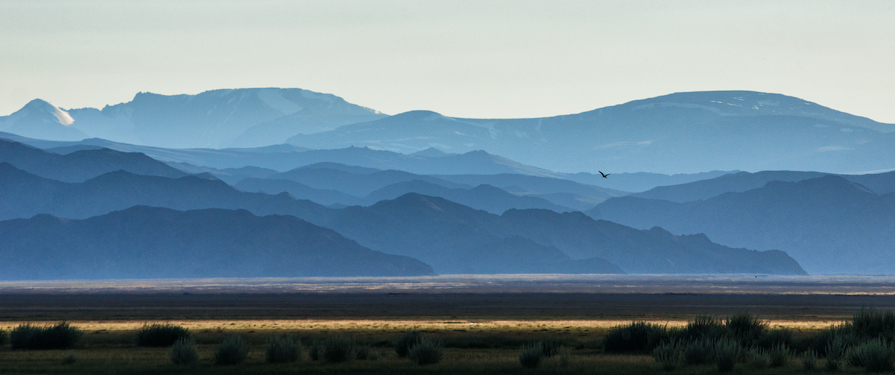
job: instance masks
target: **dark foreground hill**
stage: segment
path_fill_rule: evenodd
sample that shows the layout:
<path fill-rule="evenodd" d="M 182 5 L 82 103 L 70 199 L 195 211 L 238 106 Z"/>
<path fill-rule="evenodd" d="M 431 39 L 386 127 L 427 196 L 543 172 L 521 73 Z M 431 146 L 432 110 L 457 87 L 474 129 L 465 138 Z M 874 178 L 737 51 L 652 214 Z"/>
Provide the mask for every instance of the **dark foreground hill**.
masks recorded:
<path fill-rule="evenodd" d="M 137 174 L 170 177 L 181 177 L 187 174 L 140 153 L 129 153 L 105 149 L 82 150 L 63 155 L 52 153 L 10 140 L 0 138 L 0 162 L 8 163 L 18 168 L 39 176 L 55 180 L 70 182 L 80 182 L 110 172 L 121 170 Z"/>
<path fill-rule="evenodd" d="M 511 210 L 499 216 L 476 210 L 440 198 L 408 194 L 393 200 L 380 202 L 370 207 L 352 207 L 344 209 L 325 225 L 373 249 L 414 257 L 432 265 L 438 273 L 495 273 L 499 267 L 510 267 L 521 271 L 540 269 L 544 272 L 583 273 L 612 273 L 611 264 L 628 273 L 742 273 L 805 274 L 804 270 L 791 258 L 781 251 L 758 252 L 742 249 L 732 249 L 712 243 L 703 236 L 675 236 L 661 229 L 642 231 L 603 221 L 595 221 L 579 213 L 560 214 L 549 210 Z"/>
<path fill-rule="evenodd" d="M 39 215 L 32 218 L 0 222 L 0 252 L 4 261 L 0 263 L 0 277 L 6 280 L 77 279 L 265 277 L 336 276 L 404 276 L 433 274 L 431 267 L 412 258 L 385 254 L 365 248 L 331 230 L 319 227 L 291 216 L 273 216 L 257 217 L 244 210 L 235 211 L 215 209 L 186 212 L 140 206 L 83 220 L 64 219 L 47 215 Z"/>
<path fill-rule="evenodd" d="M 794 182 L 771 182 L 762 187 L 742 192 L 726 193 L 708 199 L 682 203 L 631 197 L 611 198 L 587 213 L 591 216 L 642 229 L 659 226 L 677 234 L 705 233 L 713 241 L 730 246 L 754 249 L 783 249 L 812 273 L 862 273 L 891 274 L 895 266 L 895 253 L 892 246 L 895 241 L 895 193 L 878 194 L 864 186 L 835 175 L 821 177 Z M 876 179 L 882 181 L 885 175 Z"/>

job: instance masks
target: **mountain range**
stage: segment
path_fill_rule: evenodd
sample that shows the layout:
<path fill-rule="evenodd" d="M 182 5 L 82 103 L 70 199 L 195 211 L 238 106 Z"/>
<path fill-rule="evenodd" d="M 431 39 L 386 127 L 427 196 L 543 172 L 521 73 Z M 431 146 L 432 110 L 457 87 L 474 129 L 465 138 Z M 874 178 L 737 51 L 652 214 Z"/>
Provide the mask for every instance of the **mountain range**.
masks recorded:
<path fill-rule="evenodd" d="M 139 145 L 175 148 L 214 148 L 267 146 L 289 143 L 303 149 L 327 150 L 362 147 L 432 158 L 438 153 L 461 154 L 480 150 L 541 169 L 563 172 L 650 172 L 663 174 L 698 173 L 709 171 L 812 170 L 833 173 L 854 173 L 888 169 L 895 154 L 895 126 L 840 112 L 806 100 L 783 95 L 748 91 L 716 91 L 676 93 L 570 115 L 523 119 L 479 119 L 457 118 L 422 110 L 387 116 L 370 109 L 350 104 L 337 97 L 305 90 L 264 88 L 260 89 L 215 90 L 195 95 L 162 95 L 139 92 L 131 102 L 95 109 L 64 110 L 37 99 L 11 115 L 0 118 L 0 131 L 44 139 L 77 140 L 92 136 Z M 255 166 L 287 171 L 301 165 L 274 167 L 253 161 L 242 165 L 216 165 L 177 160 L 197 165 L 225 168 Z M 420 174 L 458 174 L 471 172 L 440 172 L 403 169 Z M 352 164 L 343 160 L 315 160 L 305 164 L 330 161 Z"/>
<path fill-rule="evenodd" d="M 64 110 L 38 98 L 10 116 L 0 117 L 0 130 L 38 139 L 74 141 L 89 138 L 99 138 L 142 145 L 177 148 L 252 146 L 263 146 L 281 143 L 287 138 L 302 133 L 310 133 L 333 129 L 343 125 L 373 120 L 387 116 L 374 110 L 348 103 L 337 96 L 298 89 L 257 88 L 253 89 L 228 89 L 207 91 L 196 95 L 163 95 L 139 92 L 132 101 L 105 107 L 101 109 L 87 108 Z"/>
<path fill-rule="evenodd" d="M 432 267 L 409 257 L 385 254 L 365 248 L 331 230 L 322 228 L 291 216 L 273 216 L 257 217 L 244 210 L 207 209 L 182 212 L 163 208 L 136 206 L 125 210 L 80 220 L 65 219 L 43 214 L 31 218 L 0 222 L 0 253 L 5 261 L 0 264 L 0 276 L 3 280 L 192 278 L 247 277 L 370 276 L 406 276 L 433 275 Z"/>
<path fill-rule="evenodd" d="M 536 269 L 545 269 L 557 273 L 580 273 L 582 269 L 590 273 L 614 273 L 613 268 L 632 273 L 750 273 L 805 274 L 798 263 L 781 251 L 758 252 L 744 249 L 732 249 L 712 243 L 703 237 L 678 237 L 659 229 L 641 231 L 602 221 L 595 221 L 580 213 L 561 214 L 547 210 L 510 210 L 499 216 L 467 207 L 444 199 L 410 193 L 393 200 L 383 201 L 369 207 L 351 207 L 341 210 L 324 225 L 375 250 L 417 258 L 431 265 L 438 273 L 495 273 L 501 265 L 529 272 Z M 458 256 L 466 260 L 457 263 Z"/>
<path fill-rule="evenodd" d="M 679 93 L 641 100 L 572 115 L 530 119 L 472 119 L 454 118 L 427 111 L 413 111 L 363 123 L 348 125 L 330 131 L 293 136 L 288 142 L 301 147 L 318 148 L 337 148 L 351 146 L 367 146 L 407 153 L 434 147 L 453 153 L 482 150 L 542 168 L 567 172 L 630 172 L 693 173 L 714 170 L 766 170 L 770 169 L 811 170 L 840 173 L 848 173 L 892 168 L 888 161 L 895 158 L 895 125 L 882 123 L 836 111 L 808 101 L 783 95 L 744 91 L 712 91 Z"/>
<path fill-rule="evenodd" d="M 613 252 L 600 253 L 596 244 L 608 234 L 587 229 L 590 219 L 578 214 L 585 224 L 562 225 L 554 229 L 582 228 L 580 236 L 590 238 L 592 242 L 572 246 L 554 239 L 568 235 L 560 233 L 543 235 L 545 226 L 558 214 L 549 210 L 521 210 L 534 216 L 523 225 L 506 223 L 501 217 L 440 198 L 411 193 L 392 199 L 383 200 L 369 207 L 354 206 L 336 210 L 284 194 L 272 195 L 239 191 L 210 175 L 193 175 L 174 178 L 140 175 L 120 170 L 107 173 L 83 182 L 62 182 L 34 175 L 6 163 L 0 163 L 0 220 L 36 218 L 43 214 L 79 220 L 85 220 L 138 206 L 149 206 L 180 210 L 243 209 L 256 216 L 289 215 L 322 227 L 331 229 L 365 247 L 388 254 L 410 256 L 432 266 L 436 273 L 612 273 L 629 272 L 625 268 L 663 273 L 696 272 L 750 272 L 800 274 L 803 270 L 784 254 L 777 252 L 756 252 L 740 249 L 728 249 L 715 244 L 686 241 L 671 235 L 661 236 L 628 228 L 618 254 L 633 251 L 647 251 L 643 244 L 649 244 L 651 255 L 668 261 L 650 265 L 649 258 L 636 258 L 622 267 L 607 259 Z M 57 238 L 58 225 L 42 232 L 46 238 Z M 357 167 L 323 165 L 357 172 L 371 172 Z M 692 255 L 706 251 L 717 251 L 716 257 Z M 534 232 L 555 242 L 540 241 L 531 237 Z M 482 185 L 477 190 L 501 190 Z"/>
<path fill-rule="evenodd" d="M 149 277 L 355 275 L 411 275 L 442 273 L 732 273 L 802 274 L 811 273 L 891 273 L 895 223 L 895 171 L 895 126 L 836 111 L 795 97 L 746 91 L 688 92 L 647 99 L 570 115 L 531 119 L 467 119 L 420 110 L 389 116 L 330 95 L 295 89 L 212 90 L 196 95 L 137 94 L 133 101 L 97 109 L 63 109 L 38 98 L 0 121 L 0 228 L 8 245 L 0 250 L 21 264 L 6 265 L 10 278 Z M 204 269 L 195 262 L 169 268 L 145 257 L 191 251 L 186 260 L 218 256 L 230 265 L 256 247 L 260 258 L 240 269 L 211 261 Z M 341 260 L 360 259 L 343 274 L 333 267 Z M 135 270 L 130 258 L 146 263 L 145 273 Z M 54 275 L 49 264 L 72 264 Z M 128 248 L 128 237 L 145 242 Z"/>
<path fill-rule="evenodd" d="M 677 234 L 705 233 L 712 241 L 729 246 L 756 249 L 779 249 L 787 252 L 811 273 L 837 273 L 888 274 L 895 265 L 895 258 L 891 257 L 892 245 L 895 241 L 895 192 L 895 172 L 873 176 L 856 176 L 875 182 L 890 180 L 886 190 L 880 194 L 843 176 L 829 175 L 798 180 L 797 176 L 806 177 L 804 173 L 788 175 L 793 181 L 771 181 L 760 187 L 740 192 L 726 192 L 704 199 L 690 200 L 709 190 L 695 189 L 689 194 L 666 194 L 665 197 L 683 202 L 635 197 L 611 198 L 586 213 L 590 216 L 641 229 L 659 226 Z M 771 174 L 762 174 L 755 179 L 759 180 Z"/>

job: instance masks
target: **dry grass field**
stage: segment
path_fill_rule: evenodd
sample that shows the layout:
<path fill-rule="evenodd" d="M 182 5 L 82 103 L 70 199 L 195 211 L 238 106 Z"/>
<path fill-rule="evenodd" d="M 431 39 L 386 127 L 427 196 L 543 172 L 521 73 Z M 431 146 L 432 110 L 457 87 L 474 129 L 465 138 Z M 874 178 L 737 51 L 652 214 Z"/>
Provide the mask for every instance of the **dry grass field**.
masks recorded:
<path fill-rule="evenodd" d="M 389 374 L 414 373 L 585 373 L 616 374 L 661 372 L 659 365 L 649 355 L 614 355 L 601 352 L 601 340 L 610 328 L 638 320 L 679 328 L 699 314 L 723 317 L 746 311 L 767 321 L 770 328 L 789 328 L 795 341 L 843 321 L 862 308 L 895 310 L 895 282 L 889 278 L 853 277 L 757 278 L 753 276 L 712 277 L 630 276 L 545 276 L 461 276 L 403 279 L 334 279 L 196 280 L 0 283 L 0 329 L 8 331 L 24 323 L 43 325 L 64 321 L 85 332 L 76 349 L 59 350 L 11 350 L 8 344 L 0 348 L 0 373 L 366 373 Z M 136 333 L 146 324 L 175 324 L 192 331 L 201 352 L 199 365 L 183 367 L 170 364 L 168 348 L 147 348 L 135 346 Z M 379 354 L 379 359 L 333 364 L 308 359 L 308 344 L 334 336 L 351 337 Z M 444 341 L 444 359 L 437 365 L 419 366 L 395 354 L 393 344 L 408 330 Z M 264 351 L 269 337 L 286 334 L 303 339 L 304 349 L 303 361 L 286 364 L 265 364 Z M 522 345 L 544 339 L 558 340 L 566 349 L 566 356 L 549 358 L 536 369 L 522 369 L 517 358 Z M 237 366 L 214 365 L 211 353 L 226 336 L 239 335 L 250 344 L 249 358 Z M 799 361 L 794 358 L 782 368 L 756 370 L 738 367 L 737 373 L 803 373 Z M 718 372 L 710 365 L 675 369 L 676 374 L 701 374 Z M 845 368 L 843 372 L 864 372 L 857 368 Z"/>

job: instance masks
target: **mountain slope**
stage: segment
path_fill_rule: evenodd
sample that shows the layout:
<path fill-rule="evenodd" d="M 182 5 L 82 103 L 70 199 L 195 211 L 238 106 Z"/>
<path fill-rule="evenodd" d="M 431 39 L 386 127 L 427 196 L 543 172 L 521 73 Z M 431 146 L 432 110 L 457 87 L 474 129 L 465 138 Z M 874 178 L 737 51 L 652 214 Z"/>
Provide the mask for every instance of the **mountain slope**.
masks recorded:
<path fill-rule="evenodd" d="M 559 171 L 691 173 L 713 170 L 816 170 L 843 173 L 891 168 L 887 160 L 895 159 L 895 126 L 843 113 L 800 99 L 782 95 L 745 91 L 713 91 L 680 93 L 636 101 L 573 115 L 531 119 L 459 119 L 418 111 L 360 124 L 354 124 L 326 132 L 295 136 L 288 141 L 295 145 L 317 149 L 367 145 L 400 152 L 412 152 L 434 147 L 453 153 L 482 150 L 538 167 Z"/>
<path fill-rule="evenodd" d="M 796 182 L 821 177 L 828 174 L 817 172 L 785 171 L 763 171 L 754 173 L 742 172 L 724 175 L 716 178 L 678 185 L 657 187 L 645 192 L 629 195 L 633 197 L 663 200 L 681 203 L 712 198 L 728 192 L 742 192 L 763 187 L 771 181 Z M 881 195 L 895 191 L 895 171 L 886 173 L 853 175 L 839 175 L 844 179 L 857 183 Z"/>
<path fill-rule="evenodd" d="M 680 203 L 631 197 L 612 198 L 586 213 L 591 216 L 642 229 L 659 226 L 677 234 L 705 233 L 713 241 L 730 246 L 757 249 L 779 249 L 785 251 L 798 261 L 810 273 L 890 273 L 895 264 L 891 245 L 895 239 L 895 194 L 878 195 L 869 189 L 839 176 L 828 175 L 822 177 L 795 182 L 771 182 L 760 188 L 738 193 L 727 193 L 704 200 Z"/>
<path fill-rule="evenodd" d="M 541 245 L 520 236 L 499 237 L 480 229 L 482 224 L 496 217 L 440 198 L 429 197 L 411 193 L 390 201 L 382 201 L 370 207 L 350 207 L 340 210 L 339 214 L 325 225 L 368 247 L 388 253 L 409 256 L 430 264 L 437 273 L 446 274 L 544 273 L 623 273 L 618 268 L 603 259 L 591 258 L 575 262 L 558 249 Z"/>
<path fill-rule="evenodd" d="M 408 276 L 433 274 L 430 267 L 414 259 L 369 250 L 328 229 L 321 228 L 291 216 L 273 216 L 257 217 L 247 212 L 216 209 L 181 212 L 162 208 L 135 207 L 83 220 L 72 220 L 43 215 L 32 218 L 0 222 L 0 253 L 5 260 L 0 265 L 0 277 L 7 280 L 70 279 L 104 279 L 336 276 Z"/>
<path fill-rule="evenodd" d="M 711 242 L 705 235 L 676 236 L 658 227 L 647 230 L 639 230 L 603 220 L 594 220 L 579 212 L 561 214 L 542 210 L 509 210 L 500 217 L 512 226 L 511 234 L 522 234 L 541 244 L 554 246 L 575 258 L 598 256 L 606 259 L 630 273 L 747 273 L 806 274 L 797 262 L 782 251 L 770 251 L 764 252 L 742 249 L 734 249 Z"/>
<path fill-rule="evenodd" d="M 41 100 L 32 101 L 21 110 L 5 118 L 0 117 L 0 130 L 28 137 L 55 140 L 77 140 L 93 137 L 150 146 L 182 148 L 203 147 L 263 146 L 282 143 L 285 139 L 300 133 L 310 133 L 333 129 L 343 125 L 374 120 L 386 116 L 376 111 L 349 103 L 337 96 L 298 89 L 262 88 L 212 90 L 194 95 L 163 95 L 139 92 L 132 101 L 98 109 L 86 108 L 64 111 Z"/>
<path fill-rule="evenodd" d="M 233 185 L 236 189 L 247 192 L 263 193 L 268 194 L 277 194 L 285 192 L 299 199 L 306 199 L 319 204 L 328 206 L 333 205 L 356 205 L 360 198 L 339 191 L 326 189 L 316 189 L 295 181 L 282 179 L 250 178 L 246 178 Z"/>
<path fill-rule="evenodd" d="M 702 237 L 687 237 L 673 236 L 662 230 L 641 231 L 606 222 L 595 221 L 579 213 L 561 214 L 546 210 L 510 210 L 499 216 L 476 210 L 439 198 L 410 193 L 390 201 L 382 201 L 370 207 L 351 207 L 341 210 L 324 225 L 372 249 L 414 257 L 432 265 L 438 273 L 562 272 L 575 273 L 615 273 L 612 268 L 596 268 L 590 263 L 597 260 L 616 266 L 608 256 L 626 264 L 620 271 L 643 273 L 723 273 L 727 272 L 801 274 L 805 273 L 793 259 L 780 251 L 762 252 L 729 248 L 711 243 Z"/>
<path fill-rule="evenodd" d="M 542 198 L 513 195 L 499 188 L 484 183 L 471 189 L 457 188 L 450 188 L 419 180 L 401 182 L 384 187 L 371 193 L 361 200 L 361 205 L 371 205 L 379 201 L 395 199 L 408 193 L 415 193 L 428 196 L 438 197 L 476 209 L 485 211 L 494 214 L 501 214 L 510 209 L 545 209 L 559 212 L 572 211 L 568 208 L 556 205 Z"/>
<path fill-rule="evenodd" d="M 71 125 L 74 121 L 69 113 L 41 99 L 34 99 L 21 109 L 8 116 L 0 116 L 0 131 L 12 133 L 27 137 L 60 141 L 75 141 L 89 138 L 86 134 Z"/>
<path fill-rule="evenodd" d="M 590 208 L 610 197 L 626 195 L 628 193 L 591 185 L 588 185 L 561 178 L 534 176 L 515 174 L 495 174 L 479 175 L 437 175 L 436 177 L 450 181 L 474 186 L 486 184 L 495 186 L 517 195 L 535 197 L 545 199 L 556 205 L 569 207 L 576 210 L 585 210 Z"/>
<path fill-rule="evenodd" d="M 181 177 L 187 174 L 139 153 L 126 153 L 105 149 L 86 150 L 78 151 L 65 155 L 51 153 L 16 142 L 0 138 L 0 162 L 8 163 L 18 168 L 40 176 L 61 181 L 74 182 L 84 181 L 112 171 L 122 170 L 137 174 L 170 177 Z"/>
<path fill-rule="evenodd" d="M 316 166 L 298 168 L 285 172 L 269 176 L 268 178 L 294 181 L 316 189 L 340 191 L 358 197 L 364 197 L 373 192 L 393 184 L 417 180 L 451 188 L 468 188 L 472 186 L 454 183 L 443 179 L 394 170 L 377 171 L 369 173 L 357 173 L 353 171 L 349 171 L 344 168 L 334 169 L 330 167 Z"/>
<path fill-rule="evenodd" d="M 275 196 L 264 194 L 239 192 L 227 184 L 212 177 L 187 176 L 174 179 L 162 177 L 137 175 L 123 171 L 111 172 L 81 183 L 66 183 L 45 179 L 20 170 L 6 163 L 0 163 L 0 220 L 16 218 L 26 218 L 42 213 L 69 218 L 80 219 L 101 215 L 139 205 L 186 210 L 212 208 L 245 209 L 256 215 L 285 214 L 294 216 L 316 223 L 321 222 L 330 211 L 324 207 L 308 201 L 297 200 L 285 194 Z"/>

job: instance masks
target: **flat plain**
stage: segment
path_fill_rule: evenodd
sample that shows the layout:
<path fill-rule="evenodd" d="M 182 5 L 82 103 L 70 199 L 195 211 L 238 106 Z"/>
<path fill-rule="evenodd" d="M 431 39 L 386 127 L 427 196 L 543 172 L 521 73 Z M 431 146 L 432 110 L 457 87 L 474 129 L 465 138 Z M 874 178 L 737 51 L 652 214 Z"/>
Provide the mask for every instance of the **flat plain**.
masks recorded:
<path fill-rule="evenodd" d="M 65 320 L 85 333 L 77 349 L 40 351 L 0 350 L 0 373 L 289 373 L 297 371 L 317 373 L 515 373 L 523 370 L 516 355 L 524 344 L 542 339 L 558 340 L 570 351 L 564 362 L 552 357 L 535 371 L 544 373 L 648 373 L 661 370 L 648 355 L 610 355 L 600 352 L 600 340 L 610 328 L 639 320 L 673 327 L 682 326 L 698 315 L 729 316 L 746 311 L 766 321 L 770 328 L 789 328 L 797 340 L 849 319 L 861 309 L 895 310 L 895 278 L 864 276 L 769 277 L 752 275 L 705 276 L 677 276 L 529 275 L 497 276 L 462 275 L 413 278 L 362 278 L 72 281 L 0 282 L 0 328 L 7 331 L 26 323 L 45 325 Z M 264 351 L 268 337 L 286 334 L 301 338 L 304 345 L 333 336 L 350 337 L 380 353 L 378 361 L 355 361 L 345 364 L 328 364 L 307 359 L 291 364 L 265 364 Z M 135 334 L 142 326 L 155 323 L 180 325 L 192 331 L 200 347 L 200 365 L 186 368 L 171 365 L 166 348 L 143 348 L 135 346 Z M 445 359 L 437 365 L 418 366 L 396 356 L 392 345 L 406 332 L 414 330 L 445 342 Z M 232 368 L 214 365 L 210 355 L 219 342 L 229 335 L 240 335 L 251 344 L 249 360 Z M 794 358 L 786 367 L 759 371 L 763 373 L 783 373 L 802 370 Z M 690 366 L 676 373 L 712 373 L 711 366 Z M 77 358 L 74 363 L 62 364 L 65 357 Z"/>

